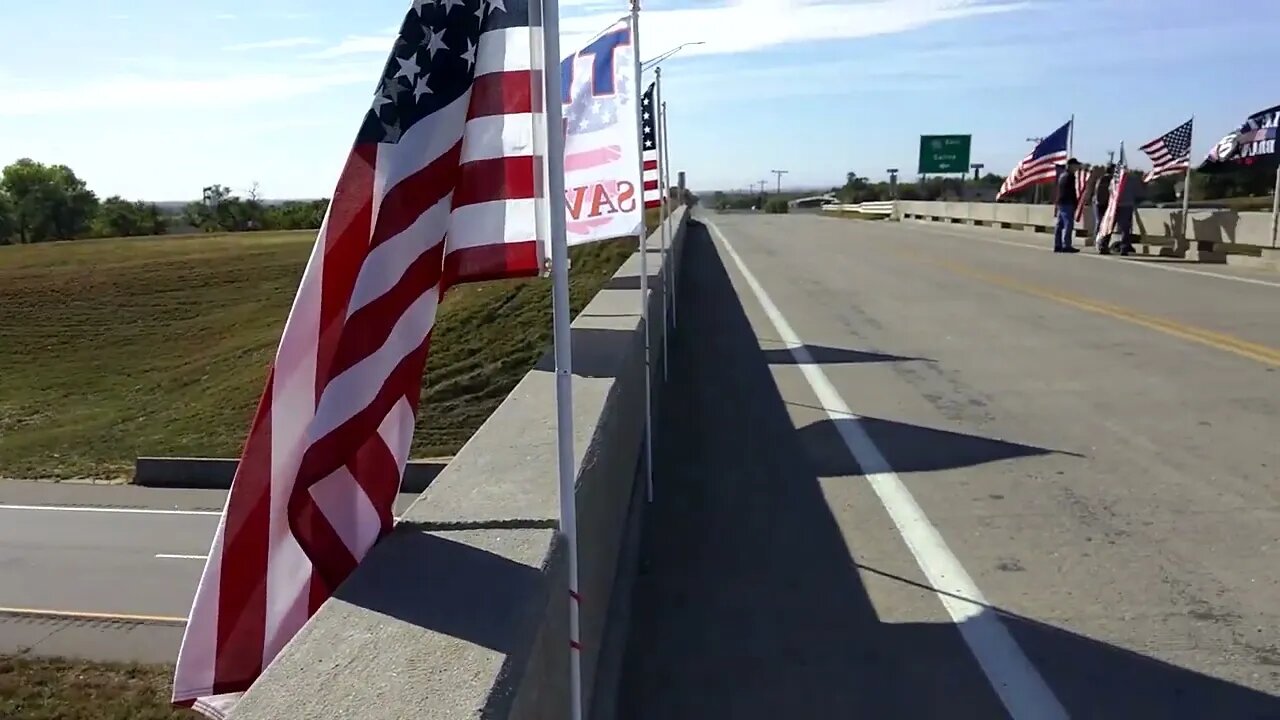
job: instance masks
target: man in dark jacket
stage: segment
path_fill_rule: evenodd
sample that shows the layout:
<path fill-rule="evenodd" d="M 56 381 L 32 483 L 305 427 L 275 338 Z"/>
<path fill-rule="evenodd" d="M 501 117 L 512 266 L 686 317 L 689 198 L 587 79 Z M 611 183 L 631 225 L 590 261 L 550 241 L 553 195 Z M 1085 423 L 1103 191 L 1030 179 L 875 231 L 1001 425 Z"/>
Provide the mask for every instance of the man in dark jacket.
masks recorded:
<path fill-rule="evenodd" d="M 1054 252 L 1074 253 L 1079 251 L 1072 244 L 1075 212 L 1078 200 L 1075 173 L 1080 169 L 1080 164 L 1076 158 L 1070 158 L 1067 162 L 1065 171 L 1058 175 L 1054 202 L 1056 219 L 1054 241 Z"/>

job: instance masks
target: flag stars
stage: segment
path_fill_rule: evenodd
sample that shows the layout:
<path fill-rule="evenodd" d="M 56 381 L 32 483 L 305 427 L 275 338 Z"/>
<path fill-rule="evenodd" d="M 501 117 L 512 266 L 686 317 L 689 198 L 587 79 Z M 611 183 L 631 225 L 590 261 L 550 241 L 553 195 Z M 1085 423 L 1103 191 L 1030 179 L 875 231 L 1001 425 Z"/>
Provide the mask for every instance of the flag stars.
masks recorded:
<path fill-rule="evenodd" d="M 413 0 L 412 7 L 412 11 L 417 13 L 420 18 L 423 14 L 424 7 L 430 5 L 435 6 L 438 0 Z"/>
<path fill-rule="evenodd" d="M 468 37 L 467 42 L 467 49 L 461 54 L 461 58 L 467 62 L 467 66 L 469 71 L 473 68 L 476 61 L 476 46 Z"/>
<path fill-rule="evenodd" d="M 448 50 L 448 46 L 443 42 L 445 31 L 442 29 L 438 31 L 430 30 L 427 40 L 427 51 L 430 59 L 434 59 L 436 52 L 440 50 Z"/>
<path fill-rule="evenodd" d="M 444 10 L 444 14 L 447 16 L 453 7 L 464 5 L 464 0 L 441 0 Z"/>
<path fill-rule="evenodd" d="M 423 74 L 416 82 L 413 92 L 415 101 L 419 101 L 423 95 L 429 95 L 434 93 L 428 85 L 430 74 L 429 72 Z"/>
<path fill-rule="evenodd" d="M 393 79 L 397 79 L 401 77 L 406 77 L 412 84 L 416 79 L 417 75 L 421 70 L 417 62 L 415 53 L 406 58 L 396 58 L 400 65 L 400 69 L 395 75 Z"/>

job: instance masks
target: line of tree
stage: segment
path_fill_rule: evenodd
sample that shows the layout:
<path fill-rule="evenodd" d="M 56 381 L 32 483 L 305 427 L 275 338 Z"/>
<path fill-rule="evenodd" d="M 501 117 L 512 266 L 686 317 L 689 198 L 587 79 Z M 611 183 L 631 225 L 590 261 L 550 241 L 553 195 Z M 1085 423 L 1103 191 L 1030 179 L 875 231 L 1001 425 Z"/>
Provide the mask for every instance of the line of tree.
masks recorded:
<path fill-rule="evenodd" d="M 256 187 L 243 199 L 221 184 L 206 188 L 203 200 L 189 204 L 178 213 L 168 213 L 155 203 L 129 200 L 114 195 L 101 200 L 67 165 L 46 165 L 25 157 L 0 170 L 0 244 L 30 243 L 98 237 L 122 237 L 166 234 L 176 229 L 221 232 L 252 230 L 290 230 L 319 228 L 328 206 L 328 200 L 265 203 L 257 195 Z"/>

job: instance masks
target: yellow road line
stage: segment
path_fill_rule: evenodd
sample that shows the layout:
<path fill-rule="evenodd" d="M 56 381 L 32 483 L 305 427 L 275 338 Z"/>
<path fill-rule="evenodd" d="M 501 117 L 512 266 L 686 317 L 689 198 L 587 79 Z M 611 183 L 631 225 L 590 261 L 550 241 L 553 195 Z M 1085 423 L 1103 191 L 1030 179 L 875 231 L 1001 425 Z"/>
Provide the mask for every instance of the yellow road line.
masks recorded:
<path fill-rule="evenodd" d="M 187 618 L 168 616 L 70 611 L 51 610 L 45 609 L 0 607 L 0 617 L 5 615 L 51 619 L 107 621 L 108 622 L 183 625 L 187 624 Z"/>
<path fill-rule="evenodd" d="M 997 286 L 1054 301 L 1083 310 L 1125 321 L 1183 339 L 1237 355 L 1272 367 L 1280 367 L 1280 349 L 1248 341 L 1229 335 L 1181 323 L 1173 320 L 1130 310 L 1124 307 L 1065 293 L 1026 283 L 1004 276 L 988 273 L 965 265 L 918 256 L 926 262 L 940 266 L 959 274 L 975 278 Z"/>

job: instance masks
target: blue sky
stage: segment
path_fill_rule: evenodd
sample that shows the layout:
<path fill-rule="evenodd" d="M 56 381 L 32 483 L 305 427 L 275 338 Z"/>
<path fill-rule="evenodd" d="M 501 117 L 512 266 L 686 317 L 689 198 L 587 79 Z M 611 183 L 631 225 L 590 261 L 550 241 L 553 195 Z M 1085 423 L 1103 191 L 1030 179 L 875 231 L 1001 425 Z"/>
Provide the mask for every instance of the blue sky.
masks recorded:
<path fill-rule="evenodd" d="M 1280 102 L 1274 79 L 1275 28 L 1280 26 L 1280 3 L 1223 3 L 1189 0 L 648 0 L 642 19 L 642 55 L 650 58 L 682 42 L 704 40 L 666 62 L 664 89 L 669 108 L 672 159 L 698 189 L 742 187 L 787 168 L 784 186 L 840 185 L 847 171 L 880 178 L 888 166 L 914 170 L 920 133 L 972 133 L 974 159 L 1003 174 L 1028 150 L 1026 137 L 1046 134 L 1076 113 L 1075 154 L 1087 162 L 1100 160 L 1123 139 L 1131 149 L 1196 114 L 1195 160 L 1249 113 Z M 165 0 L 45 0 L 6 7 L 0 30 L 0 164 L 25 156 L 71 165 L 100 194 L 155 200 L 190 200 L 215 181 L 242 190 L 257 182 L 267 198 L 329 196 L 408 0 L 220 0 L 203 4 Z M 627 11 L 626 0 L 561 0 L 566 51 Z"/>

